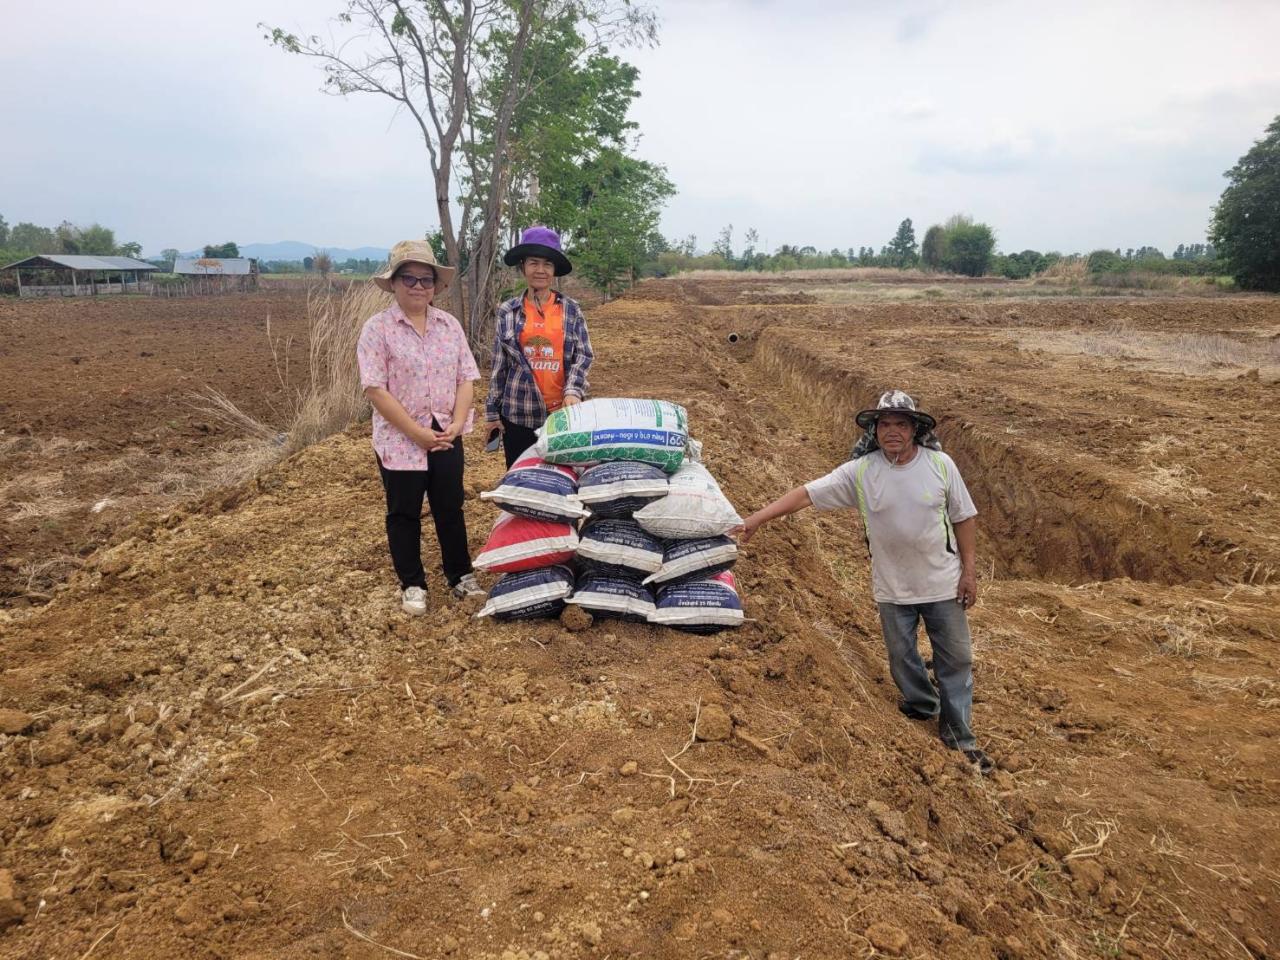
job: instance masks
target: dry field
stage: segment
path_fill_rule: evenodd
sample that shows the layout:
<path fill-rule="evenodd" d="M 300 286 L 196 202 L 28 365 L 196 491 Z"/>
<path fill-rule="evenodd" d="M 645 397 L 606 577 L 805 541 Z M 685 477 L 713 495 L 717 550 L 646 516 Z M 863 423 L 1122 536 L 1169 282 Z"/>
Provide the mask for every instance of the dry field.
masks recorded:
<path fill-rule="evenodd" d="M 1280 299 L 1008 299 L 833 304 L 803 290 L 707 278 L 656 282 L 591 313 L 597 395 L 660 395 L 686 404 L 711 466 L 744 512 L 841 462 L 853 440 L 852 413 L 889 385 L 907 388 L 935 415 L 981 509 L 981 600 L 974 612 L 978 735 L 1002 769 L 985 781 L 894 709 L 856 517 L 808 514 L 769 526 L 747 549 L 737 569 L 751 621 L 738 632 L 704 639 L 632 624 L 502 626 L 473 620 L 434 583 L 427 617 L 401 618 L 382 538 L 382 503 L 363 428 L 315 445 L 241 488 L 138 519 L 85 559 L 51 603 L 0 612 L 0 748 L 0 867 L 24 916 L 0 935 L 6 957 L 465 958 L 1235 958 L 1275 956 L 1280 947 L 1280 584 L 1280 506 L 1273 476 L 1280 433 L 1275 365 Z M 6 432 L 15 408 L 13 329 L 36 357 L 42 338 L 10 314 L 4 342 Z M 31 436 L 101 442 L 97 434 L 23 412 Z M 472 435 L 468 450 L 473 495 L 501 474 Z M 473 547 L 482 543 L 494 511 L 472 495 L 467 505 Z M 270 396 L 247 367 L 241 375 L 248 403 Z M 159 429 L 139 413 L 133 430 Z"/>
<path fill-rule="evenodd" d="M 44 602 L 89 553 L 140 511 L 162 509 L 214 488 L 257 452 L 202 407 L 197 395 L 211 388 L 232 396 L 250 414 L 269 421 L 280 418 L 305 373 L 305 292 L 288 292 L 236 297 L 160 300 L 129 298 L 29 301 L 0 298 L 0 607 Z M 276 356 L 268 338 L 268 317 Z"/>

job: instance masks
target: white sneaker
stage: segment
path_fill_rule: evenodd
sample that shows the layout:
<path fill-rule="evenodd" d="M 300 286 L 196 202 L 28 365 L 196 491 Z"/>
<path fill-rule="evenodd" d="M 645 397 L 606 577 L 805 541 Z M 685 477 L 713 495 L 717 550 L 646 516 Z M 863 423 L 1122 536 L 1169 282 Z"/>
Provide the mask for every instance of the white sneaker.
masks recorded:
<path fill-rule="evenodd" d="M 405 613 L 412 616 L 424 615 L 427 608 L 427 593 L 422 587 L 412 586 L 403 590 L 402 601 L 402 608 Z"/>
<path fill-rule="evenodd" d="M 479 584 L 472 573 L 468 573 L 462 577 L 458 583 L 453 586 L 452 591 L 455 598 L 462 599 L 473 596 L 484 596 L 485 592 Z"/>

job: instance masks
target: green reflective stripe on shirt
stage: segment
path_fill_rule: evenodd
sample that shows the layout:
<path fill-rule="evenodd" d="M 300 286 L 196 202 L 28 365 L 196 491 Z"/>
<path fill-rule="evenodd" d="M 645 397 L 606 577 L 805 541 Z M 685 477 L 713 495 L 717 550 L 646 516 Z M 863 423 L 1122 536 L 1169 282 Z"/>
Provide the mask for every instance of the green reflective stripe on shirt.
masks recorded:
<path fill-rule="evenodd" d="M 859 509 L 864 521 L 864 526 L 867 522 L 868 518 L 868 509 L 865 495 L 863 487 L 863 477 L 870 464 L 868 459 L 864 458 L 857 463 L 854 480 L 855 490 Z"/>
<path fill-rule="evenodd" d="M 857 464 L 855 469 L 854 484 L 859 510 L 864 522 L 864 539 L 870 558 L 871 552 L 869 518 L 867 504 L 863 486 L 863 477 L 870 464 L 870 457 L 864 457 Z"/>
<path fill-rule="evenodd" d="M 949 518 L 948 504 L 949 486 L 949 469 L 945 459 L 935 451 L 929 450 L 928 453 L 933 464 L 940 474 L 943 482 L 943 493 L 940 510 L 948 550 L 954 552 L 952 545 L 955 541 L 954 534 L 954 529 Z"/>

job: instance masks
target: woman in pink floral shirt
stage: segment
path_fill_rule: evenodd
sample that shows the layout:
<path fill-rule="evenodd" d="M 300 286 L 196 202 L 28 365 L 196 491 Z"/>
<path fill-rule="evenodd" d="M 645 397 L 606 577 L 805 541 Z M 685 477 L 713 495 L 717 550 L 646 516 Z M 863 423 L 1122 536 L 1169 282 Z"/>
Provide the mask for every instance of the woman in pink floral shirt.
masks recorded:
<path fill-rule="evenodd" d="M 472 573 L 463 508 L 464 460 L 461 435 L 472 430 L 474 385 L 480 375 L 460 324 L 452 315 L 431 305 L 433 298 L 453 280 L 454 269 L 438 265 L 428 242 L 403 240 L 392 249 L 388 269 L 372 279 L 395 297 L 396 303 L 365 322 L 356 348 L 362 387 L 373 405 L 373 444 L 387 500 L 386 531 L 393 565 L 401 584 L 403 611 L 415 616 L 426 612 L 426 580 L 421 558 L 421 514 L 424 496 L 429 504 L 441 551 L 443 573 L 455 598 L 483 594 Z"/>

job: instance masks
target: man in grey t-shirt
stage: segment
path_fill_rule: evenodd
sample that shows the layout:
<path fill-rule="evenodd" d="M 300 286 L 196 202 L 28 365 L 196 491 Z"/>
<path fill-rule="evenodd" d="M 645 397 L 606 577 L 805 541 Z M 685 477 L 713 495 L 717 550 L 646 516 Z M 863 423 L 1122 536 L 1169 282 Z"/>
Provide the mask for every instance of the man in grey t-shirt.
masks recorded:
<path fill-rule="evenodd" d="M 861 513 L 871 554 L 873 596 L 877 603 L 892 675 L 903 698 L 898 708 L 911 719 L 928 720 L 938 716 L 940 737 L 947 746 L 960 750 L 985 774 L 993 764 L 977 744 L 971 728 L 972 686 L 971 641 L 965 611 L 976 602 L 976 509 L 953 460 L 942 451 L 923 446 L 919 441 L 932 433 L 935 418 L 917 409 L 914 400 L 900 389 L 883 393 L 876 408 L 858 413 L 858 426 L 874 429 L 875 443 L 869 453 L 841 465 L 831 474 L 794 489 L 746 519 L 739 534 L 745 544 L 762 524 L 811 506 L 821 510 L 857 508 Z M 932 647 L 936 688 L 927 671 L 917 647 L 917 628 L 923 620 Z"/>

